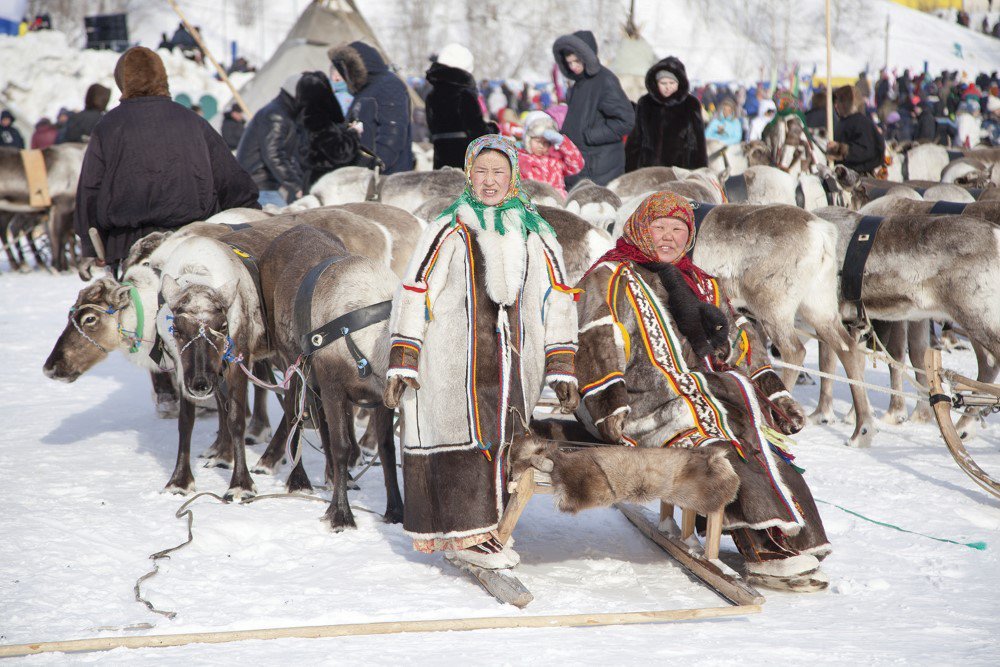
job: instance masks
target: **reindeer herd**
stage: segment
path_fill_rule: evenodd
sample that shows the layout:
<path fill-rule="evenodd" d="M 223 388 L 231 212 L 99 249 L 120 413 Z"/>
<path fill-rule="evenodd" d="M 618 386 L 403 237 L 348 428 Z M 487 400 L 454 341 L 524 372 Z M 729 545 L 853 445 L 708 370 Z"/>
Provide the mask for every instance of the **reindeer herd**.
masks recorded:
<path fill-rule="evenodd" d="M 297 452 L 301 428 L 318 429 L 334 494 L 325 517 L 335 531 L 355 525 L 347 493 L 360 449 L 355 437 L 355 416 L 368 413 L 367 431 L 359 444 L 380 454 L 387 495 L 386 521 L 402 521 L 402 500 L 396 475 L 393 414 L 382 402 L 388 347 L 388 306 L 422 229 L 463 191 L 466 179 L 459 169 L 403 173 L 379 178 L 369 170 L 348 166 L 319 179 L 308 195 L 284 209 L 233 209 L 170 234 L 154 233 L 136 244 L 122 269 L 122 281 L 104 275 L 85 285 L 69 309 L 68 322 L 43 367 L 48 378 L 72 382 L 116 350 L 152 375 L 155 392 L 176 388 L 178 405 L 161 416 L 178 416 L 178 460 L 165 489 L 186 495 L 196 489 L 189 456 L 196 405 L 207 402 L 218 404 L 218 438 L 206 451 L 207 464 L 233 468 L 228 498 L 243 500 L 256 493 L 252 474 L 274 474 L 290 454 L 289 491 L 312 488 Z M 981 150 L 947 161 L 932 147 L 918 146 L 899 156 L 909 178 L 891 186 L 800 159 L 790 171 L 755 162 L 774 153 L 747 146 L 726 157 L 719 171 L 653 167 L 626 174 L 603 188 L 585 180 L 563 197 L 549 186 L 527 180 L 523 185 L 557 233 L 573 283 L 611 246 L 629 216 L 648 193 L 667 189 L 699 202 L 695 263 L 716 276 L 733 305 L 755 321 L 786 362 L 800 366 L 806 353 L 798 331 L 808 327 L 821 342 L 821 369 L 830 371 L 838 359 L 851 379 L 864 380 L 864 352 L 860 337 L 872 319 L 889 323 L 881 331 L 895 357 L 903 358 L 908 340 L 912 359 L 920 359 L 929 339 L 929 320 L 952 322 L 968 335 L 977 352 L 980 381 L 993 382 L 1000 358 L 1000 150 Z M 863 273 L 862 309 L 844 299 L 840 279 L 849 240 L 862 215 L 884 217 Z M 870 446 L 878 428 L 864 388 L 852 386 L 855 426 L 849 445 Z M 832 386 L 824 380 L 813 422 L 833 421 Z M 283 415 L 272 433 L 266 409 L 266 392 L 260 385 L 278 389 Z M 895 398 L 883 420 L 898 423 L 906 418 L 905 405 Z M 257 462 L 247 462 L 247 443 L 269 443 Z M 793 389 L 798 371 L 784 370 L 782 380 Z M 970 414 L 963 421 L 968 434 L 977 416 Z M 913 418 L 927 419 L 927 411 L 919 407 Z M 4 202 L 17 199 L 11 191 L 3 191 Z M 941 213 L 940 200 L 956 202 Z M 247 397 L 255 385 L 252 410 Z"/>

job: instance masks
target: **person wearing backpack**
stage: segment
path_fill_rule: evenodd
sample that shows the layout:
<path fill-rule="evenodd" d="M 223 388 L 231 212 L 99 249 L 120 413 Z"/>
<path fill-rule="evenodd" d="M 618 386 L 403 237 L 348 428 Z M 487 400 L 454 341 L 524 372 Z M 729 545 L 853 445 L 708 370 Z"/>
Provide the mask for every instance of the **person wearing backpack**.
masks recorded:
<path fill-rule="evenodd" d="M 836 163 L 841 164 L 863 175 L 872 175 L 884 165 L 885 141 L 872 119 L 864 113 L 864 100 L 857 99 L 855 89 L 851 86 L 842 86 L 833 92 L 834 107 L 840 120 L 834 131 L 834 141 L 828 144 L 827 153 Z"/>

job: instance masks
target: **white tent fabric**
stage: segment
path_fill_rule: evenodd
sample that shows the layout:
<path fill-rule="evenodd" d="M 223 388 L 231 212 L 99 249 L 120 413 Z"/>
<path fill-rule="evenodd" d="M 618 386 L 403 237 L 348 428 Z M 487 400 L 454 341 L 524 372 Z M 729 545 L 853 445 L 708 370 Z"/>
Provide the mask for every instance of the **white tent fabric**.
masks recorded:
<path fill-rule="evenodd" d="M 353 0 L 317 0 L 308 5 L 273 55 L 258 71 L 254 78 L 239 90 L 251 112 L 255 113 L 277 95 L 283 81 L 293 73 L 318 70 L 326 73 L 329 69 L 330 63 L 327 53 L 330 47 L 358 40 L 362 40 L 378 49 L 385 56 L 385 52 L 368 23 L 358 10 Z"/>

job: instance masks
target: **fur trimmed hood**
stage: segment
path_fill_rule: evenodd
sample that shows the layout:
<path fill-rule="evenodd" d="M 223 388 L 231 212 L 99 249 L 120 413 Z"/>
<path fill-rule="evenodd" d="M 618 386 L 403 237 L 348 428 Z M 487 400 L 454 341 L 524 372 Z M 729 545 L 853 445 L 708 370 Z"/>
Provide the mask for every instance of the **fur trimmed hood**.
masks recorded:
<path fill-rule="evenodd" d="M 835 89 L 833 92 L 833 101 L 835 110 L 843 117 L 845 117 L 864 111 L 864 101 L 857 92 L 854 86 L 845 85 Z"/>
<path fill-rule="evenodd" d="M 348 44 L 332 48 L 328 51 L 328 55 L 333 65 L 347 84 L 349 93 L 355 95 L 367 85 L 371 76 L 388 71 L 388 67 L 378 50 L 363 41 L 355 41 Z"/>
<path fill-rule="evenodd" d="M 647 72 L 645 78 L 645 86 L 652 101 L 664 106 L 672 106 L 682 103 L 690 93 L 690 86 L 684 65 L 677 57 L 669 56 L 654 64 Z M 664 70 L 671 72 L 678 80 L 678 90 L 667 99 L 660 94 L 656 78 L 657 73 Z"/>
<path fill-rule="evenodd" d="M 340 106 L 335 97 L 329 80 L 323 72 L 317 71 L 303 73 L 297 82 L 295 95 L 300 117 L 306 129 L 312 132 L 317 132 L 336 124 L 344 123 L 345 119 Z"/>
<path fill-rule="evenodd" d="M 595 76 L 600 70 L 602 66 L 598 57 L 598 49 L 596 39 L 591 31 L 583 30 L 558 37 L 553 44 L 553 55 L 560 70 L 565 77 L 575 81 L 582 78 Z M 566 55 L 571 53 L 577 55 L 584 64 L 584 72 L 580 75 L 573 74 L 569 69 L 565 61 Z"/>
<path fill-rule="evenodd" d="M 144 97 L 161 96 L 170 97 L 167 73 L 160 57 L 153 51 L 144 47 L 131 47 L 118 59 L 114 73 L 115 83 L 121 91 L 121 100 Z"/>

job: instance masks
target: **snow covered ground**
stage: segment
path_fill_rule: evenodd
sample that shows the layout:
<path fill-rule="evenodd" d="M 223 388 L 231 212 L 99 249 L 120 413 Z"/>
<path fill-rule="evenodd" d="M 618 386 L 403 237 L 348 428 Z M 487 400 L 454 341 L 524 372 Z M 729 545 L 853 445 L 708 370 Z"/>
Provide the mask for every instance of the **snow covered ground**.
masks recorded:
<path fill-rule="evenodd" d="M 384 510 L 384 493 L 378 468 L 366 473 L 352 497 L 359 528 L 334 535 L 319 520 L 325 506 L 303 500 L 273 499 L 246 505 L 221 505 L 206 497 L 194 503 L 194 542 L 168 559 L 141 590 L 156 607 L 178 612 L 173 621 L 151 613 L 132 598 L 135 580 L 150 569 L 149 554 L 183 542 L 186 523 L 173 515 L 184 499 L 159 493 L 174 464 L 176 423 L 154 418 L 147 377 L 117 354 L 70 386 L 45 379 L 40 367 L 65 323 L 66 311 L 82 285 L 75 276 L 17 275 L 0 268 L 0 421 L 4 426 L 0 447 L 0 644 L 127 634 L 155 634 L 376 621 L 668 609 L 724 605 L 712 592 L 696 583 L 613 510 L 591 511 L 575 517 L 558 514 L 547 496 L 533 499 L 515 534 L 523 561 L 518 573 L 536 599 L 525 611 L 501 606 L 438 557 L 415 553 L 400 528 L 360 509 Z M 996 664 L 1000 619 L 996 599 L 1000 570 L 1000 503 L 975 487 L 951 460 L 934 425 L 885 427 L 870 451 L 844 448 L 849 426 L 807 427 L 795 451 L 816 497 L 888 523 L 961 542 L 986 541 L 984 552 L 874 525 L 826 504 L 819 505 L 835 550 L 823 565 L 833 582 L 828 592 L 808 596 L 770 592 L 760 615 L 707 621 L 610 628 L 483 631 L 313 640 L 281 640 L 24 658 L 23 663 L 225 664 L 376 663 L 439 664 L 453 662 L 499 664 L 548 663 L 615 664 L 768 662 L 778 664 Z M 994 417 L 991 428 L 968 448 L 988 472 L 1000 473 L 999 425 Z M 228 470 L 195 468 L 198 490 L 222 493 L 228 485 Z M 193 451 L 205 450 L 214 436 L 213 419 L 201 419 L 196 426 Z M 284 475 L 254 477 L 260 494 L 282 492 Z M 970 373 L 975 363 L 968 352 L 946 355 L 947 365 Z M 304 450 L 312 480 L 321 479 L 320 455 Z M 815 386 L 795 391 L 808 406 L 816 404 Z M 846 388 L 837 386 L 839 414 L 848 409 Z M 869 380 L 886 382 L 883 367 L 868 373 Z M 875 405 L 882 411 L 887 397 L 875 395 Z M 136 624 L 152 624 L 148 629 L 120 630 Z M 726 537 L 722 549 L 735 551 Z"/>

